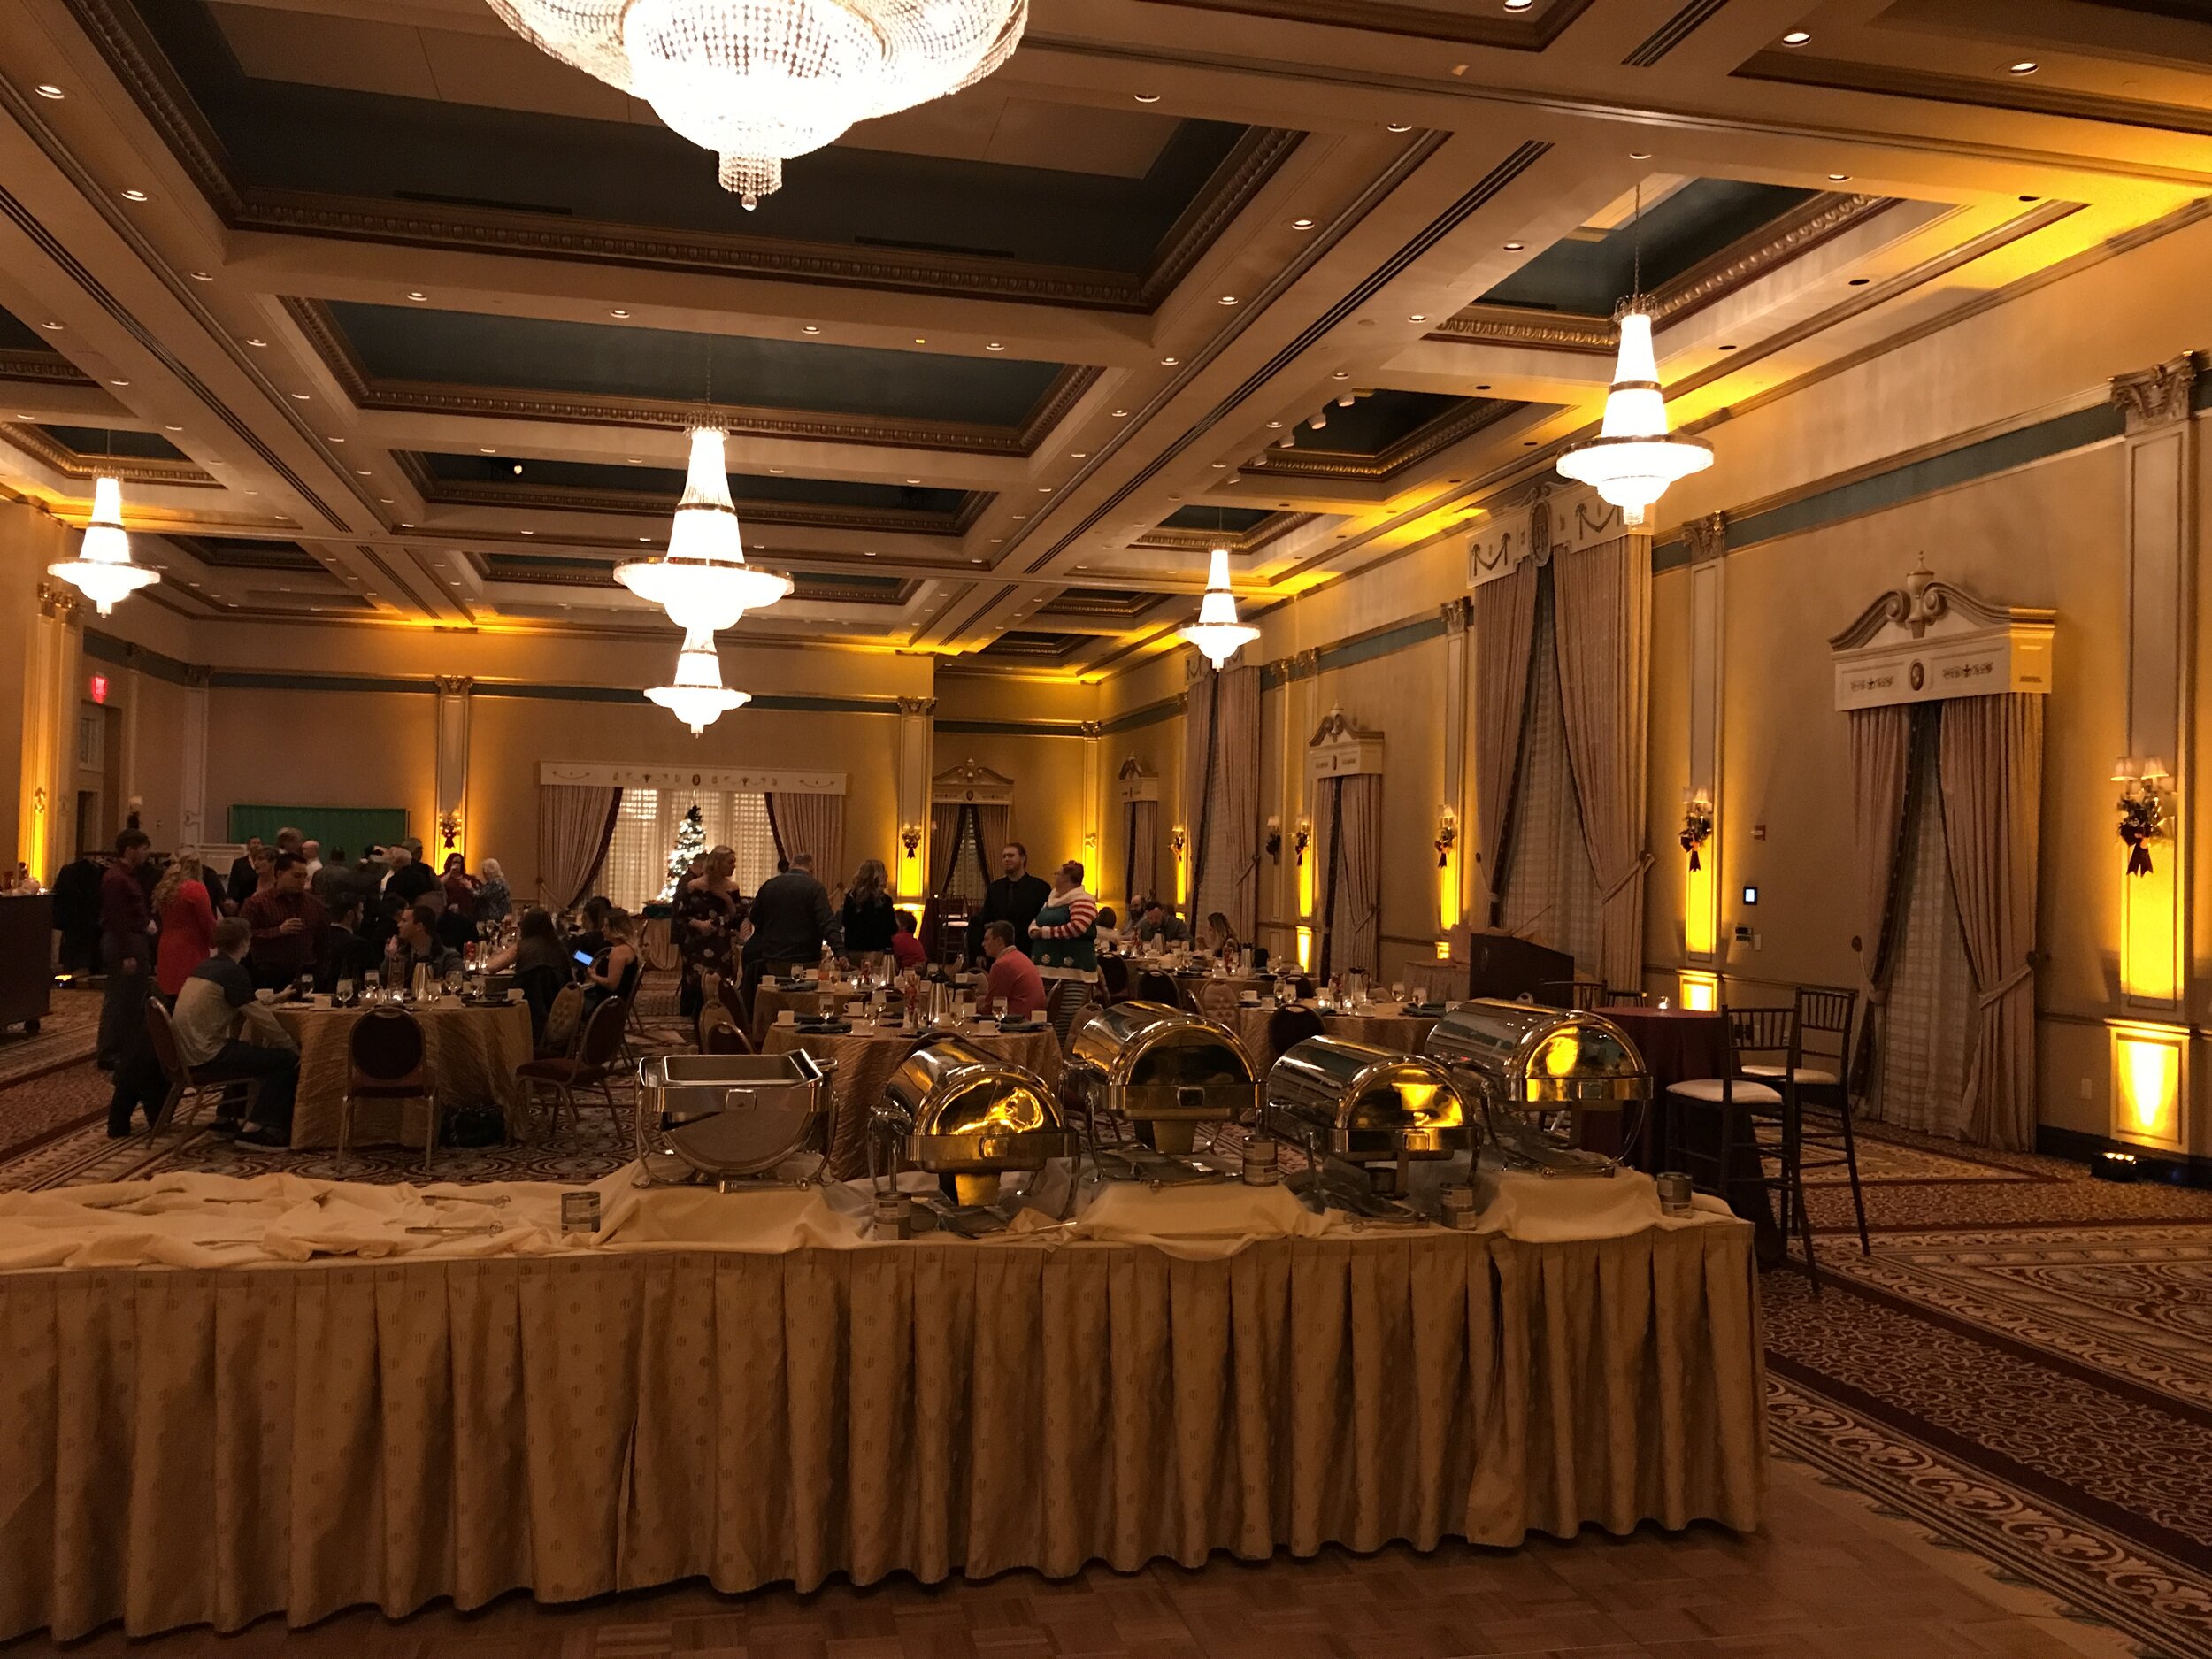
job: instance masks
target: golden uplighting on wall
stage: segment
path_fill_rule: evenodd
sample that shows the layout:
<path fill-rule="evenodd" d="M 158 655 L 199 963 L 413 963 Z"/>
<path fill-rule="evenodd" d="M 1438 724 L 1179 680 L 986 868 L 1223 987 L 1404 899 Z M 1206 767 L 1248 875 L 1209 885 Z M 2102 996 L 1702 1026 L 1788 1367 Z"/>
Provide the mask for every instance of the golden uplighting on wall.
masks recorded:
<path fill-rule="evenodd" d="M 1310 820 L 1301 818 L 1294 835 L 1294 852 L 1295 869 L 1297 913 L 1301 918 L 1310 918 L 1314 912 L 1316 886 L 1313 859 L 1309 856 L 1311 845 L 1311 826 Z"/>
<path fill-rule="evenodd" d="M 899 833 L 900 848 L 895 887 L 897 899 L 902 908 L 910 907 L 916 914 L 918 925 L 918 913 L 926 895 L 921 851 L 924 835 L 920 826 L 910 824 L 902 825 Z"/>
<path fill-rule="evenodd" d="M 1301 972 L 1311 972 L 1313 962 L 1314 930 L 1310 926 L 1302 926 L 1295 929 L 1295 949 L 1298 965 Z"/>
<path fill-rule="evenodd" d="M 1696 1011 L 1716 1011 L 1719 1005 L 1717 975 L 1709 972 L 1682 970 L 1678 975 L 1680 1004 L 1683 1009 Z"/>
<path fill-rule="evenodd" d="M 1187 838 L 1184 826 L 1178 825 L 1171 830 L 1170 843 L 1175 875 L 1176 901 L 1179 907 L 1187 906 L 1189 901 L 1188 881 Z"/>
<path fill-rule="evenodd" d="M 1459 829 L 1455 812 L 1448 804 L 1440 810 L 1438 832 L 1433 845 L 1438 856 L 1437 870 L 1439 918 L 1440 926 L 1448 929 L 1460 922 Z"/>
<path fill-rule="evenodd" d="M 2110 1133 L 2115 1140 L 2179 1150 L 2185 1148 L 2190 1033 L 2187 1027 L 2141 1022 L 2111 1022 L 2112 1098 Z"/>

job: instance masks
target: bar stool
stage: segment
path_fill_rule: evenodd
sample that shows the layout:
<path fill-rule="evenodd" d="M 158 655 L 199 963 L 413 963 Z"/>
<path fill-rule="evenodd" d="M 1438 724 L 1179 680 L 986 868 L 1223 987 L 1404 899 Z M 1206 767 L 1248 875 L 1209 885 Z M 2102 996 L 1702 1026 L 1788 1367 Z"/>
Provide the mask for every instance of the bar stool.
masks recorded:
<path fill-rule="evenodd" d="M 1870 1255 L 1870 1242 L 1855 1151 L 1850 1081 L 1857 994 L 1853 988 L 1807 985 L 1794 994 L 1801 1055 L 1791 1076 L 1801 1099 L 1834 1107 L 1837 1127 L 1830 1128 L 1817 1119 L 1808 1125 L 1800 1115 L 1801 1172 L 1838 1167 L 1847 1170 L 1863 1255 Z M 1781 1067 L 1753 1064 L 1743 1068 L 1748 1075 L 1773 1081 L 1783 1075 Z M 1806 1159 L 1801 1149 L 1809 1147 L 1832 1156 Z"/>
<path fill-rule="evenodd" d="M 1801 1182 L 1800 1122 L 1796 1085 L 1790 1079 L 1801 1060 L 1795 1007 L 1723 1008 L 1726 1048 L 1719 1078 L 1686 1079 L 1668 1086 L 1668 1099 L 1683 1131 L 1671 1136 L 1674 1156 L 1696 1181 L 1701 1167 L 1711 1171 L 1709 1190 L 1728 1202 L 1735 1178 L 1739 1140 L 1749 1144 L 1761 1191 L 1776 1194 L 1779 1226 L 1786 1241 L 1793 1220 L 1805 1253 L 1808 1277 L 1816 1294 L 1820 1284 Z M 1686 1130 L 1687 1121 L 1703 1112 L 1715 1119 L 1714 1151 L 1701 1150 Z M 1747 1056 L 1780 1056 L 1781 1074 L 1774 1082 L 1752 1076 Z M 1771 1152 L 1758 1130 L 1763 1123 L 1777 1124 L 1781 1133 Z M 1765 1172 L 1770 1156 L 1778 1163 L 1774 1175 Z"/>

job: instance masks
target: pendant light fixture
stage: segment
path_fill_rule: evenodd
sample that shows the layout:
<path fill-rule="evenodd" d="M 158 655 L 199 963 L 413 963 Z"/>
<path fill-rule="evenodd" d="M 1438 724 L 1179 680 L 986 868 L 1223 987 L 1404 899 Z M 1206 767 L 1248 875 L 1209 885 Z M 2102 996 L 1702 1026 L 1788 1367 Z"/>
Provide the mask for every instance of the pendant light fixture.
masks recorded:
<path fill-rule="evenodd" d="M 744 559 L 741 526 L 729 490 L 725 459 L 725 434 L 718 427 L 702 426 L 692 430 L 686 488 L 675 514 L 667 552 L 660 558 L 626 562 L 615 567 L 615 577 L 641 597 L 662 606 L 672 622 L 688 634 L 717 633 L 733 627 L 746 611 L 770 606 L 794 590 L 790 577 L 749 567 Z"/>
<path fill-rule="evenodd" d="M 749 702 L 750 694 L 725 687 L 712 630 L 688 630 L 680 655 L 673 684 L 648 689 L 644 695 L 688 725 L 695 737 L 724 713 Z"/>
<path fill-rule="evenodd" d="M 1209 580 L 1197 621 L 1179 630 L 1179 634 L 1210 660 L 1217 672 L 1246 643 L 1258 637 L 1258 629 L 1240 622 L 1230 580 L 1228 548 L 1218 543 L 1210 550 Z"/>
<path fill-rule="evenodd" d="M 1644 525 L 1647 512 L 1671 483 L 1710 466 L 1714 456 L 1709 442 L 1670 434 L 1666 406 L 1655 365 L 1650 296 L 1633 290 L 1617 308 L 1615 318 L 1619 332 L 1616 366 L 1599 436 L 1571 447 L 1555 463 L 1562 476 L 1594 486 L 1604 500 L 1622 509 L 1624 524 L 1632 526 Z M 1635 258 L 1632 288 L 1640 290 L 1640 180 L 1637 187 Z"/>
<path fill-rule="evenodd" d="M 119 480 L 104 475 L 96 480 L 93 511 L 75 558 L 54 563 L 48 567 L 49 574 L 70 582 L 94 602 L 100 616 L 111 615 L 114 604 L 139 588 L 159 581 L 158 572 L 133 562 L 127 533 L 123 526 Z"/>

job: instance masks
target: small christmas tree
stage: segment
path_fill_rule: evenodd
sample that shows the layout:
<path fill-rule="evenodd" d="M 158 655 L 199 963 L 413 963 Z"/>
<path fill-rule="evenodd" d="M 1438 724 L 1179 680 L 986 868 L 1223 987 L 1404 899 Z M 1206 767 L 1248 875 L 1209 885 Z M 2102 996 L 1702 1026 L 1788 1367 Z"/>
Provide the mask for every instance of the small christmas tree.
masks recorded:
<path fill-rule="evenodd" d="M 666 884 L 659 895 L 660 902 L 665 902 L 673 901 L 684 881 L 691 872 L 694 863 L 707 851 L 701 807 L 695 803 L 688 810 L 680 825 L 676 841 L 668 856 Z"/>

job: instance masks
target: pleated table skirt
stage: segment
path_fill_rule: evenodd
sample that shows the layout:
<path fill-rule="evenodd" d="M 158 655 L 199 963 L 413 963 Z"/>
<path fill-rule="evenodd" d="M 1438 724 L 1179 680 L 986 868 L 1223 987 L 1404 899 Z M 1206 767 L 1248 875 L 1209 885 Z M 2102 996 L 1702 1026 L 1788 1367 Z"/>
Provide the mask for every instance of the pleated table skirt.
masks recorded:
<path fill-rule="evenodd" d="M 1258 1243 L 1227 1259 L 1193 1263 L 1143 1247 L 930 1242 L 771 1256 L 696 1251 L 257 1268 L 27 1273 L 0 1277 L 0 1638 L 45 1628 L 67 1640 L 119 1620 L 134 1636 L 201 1623 L 230 1631 L 276 1611 L 300 1625 L 358 1603 L 400 1616 L 442 1596 L 469 1609 L 518 1587 L 556 1601 L 702 1576 L 724 1591 L 910 1571 L 921 1579 L 1173 1561 L 1462 1539 L 1511 1546 L 1529 1532 L 1760 1522 L 1766 1463 L 1750 1228 L 1726 1223 L 1615 1240 L 1536 1246 L 1441 1231 Z"/>

